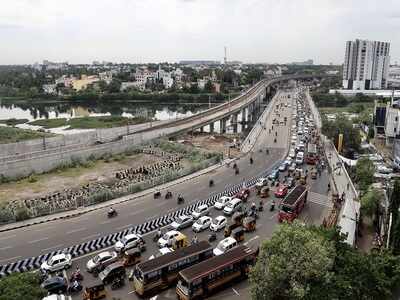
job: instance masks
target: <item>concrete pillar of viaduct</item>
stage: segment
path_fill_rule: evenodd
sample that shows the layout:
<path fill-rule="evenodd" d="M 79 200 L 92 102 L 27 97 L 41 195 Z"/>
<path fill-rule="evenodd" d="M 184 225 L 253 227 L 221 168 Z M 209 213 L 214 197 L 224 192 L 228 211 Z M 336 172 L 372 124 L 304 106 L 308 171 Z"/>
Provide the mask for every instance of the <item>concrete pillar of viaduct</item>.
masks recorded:
<path fill-rule="evenodd" d="M 209 124 L 209 130 L 210 134 L 213 134 L 214 132 L 214 122 L 213 122 Z"/>
<path fill-rule="evenodd" d="M 225 134 L 226 132 L 226 119 L 221 119 L 220 122 L 220 134 Z"/>
<path fill-rule="evenodd" d="M 233 133 L 236 134 L 238 130 L 238 113 L 237 115 L 236 113 L 232 115 L 231 118 L 231 124 L 233 129 Z"/>

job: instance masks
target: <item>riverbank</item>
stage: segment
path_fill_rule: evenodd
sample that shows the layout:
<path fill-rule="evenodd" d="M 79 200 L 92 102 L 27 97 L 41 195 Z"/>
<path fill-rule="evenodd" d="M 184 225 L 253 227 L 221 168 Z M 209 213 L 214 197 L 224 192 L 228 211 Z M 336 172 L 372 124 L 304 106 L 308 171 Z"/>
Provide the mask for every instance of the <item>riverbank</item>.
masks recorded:
<path fill-rule="evenodd" d="M 140 117 L 135 117 L 131 118 L 119 116 L 90 116 L 88 117 L 80 117 L 69 119 L 64 118 L 46 119 L 41 119 L 33 121 L 28 123 L 29 125 L 40 126 L 46 129 L 68 126 L 68 129 L 91 129 L 106 128 L 119 127 L 129 125 L 134 125 L 143 123 L 150 122 L 150 118 Z"/>
<path fill-rule="evenodd" d="M 34 139 L 45 137 L 51 137 L 56 135 L 54 134 L 41 132 L 32 130 L 16 128 L 14 127 L 0 126 L 0 144 L 13 143 Z"/>

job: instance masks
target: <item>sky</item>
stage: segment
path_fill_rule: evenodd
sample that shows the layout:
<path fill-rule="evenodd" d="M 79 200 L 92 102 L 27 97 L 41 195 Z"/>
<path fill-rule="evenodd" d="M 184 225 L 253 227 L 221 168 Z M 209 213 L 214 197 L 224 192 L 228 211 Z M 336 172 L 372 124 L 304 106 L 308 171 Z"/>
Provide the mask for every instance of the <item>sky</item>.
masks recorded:
<path fill-rule="evenodd" d="M 100 61 L 139 63 L 167 61 L 171 62 L 188 59 L 200 59 L 223 60 L 225 45 L 228 50 L 228 60 L 238 60 L 250 63 L 283 63 L 313 59 L 316 64 L 343 64 L 345 41 L 358 38 L 391 42 L 391 62 L 400 61 L 400 0 L 67 0 L 0 0 L 0 64 L 29 64 L 46 59 L 52 61 L 67 61 L 71 63 L 90 63 L 95 60 Z"/>

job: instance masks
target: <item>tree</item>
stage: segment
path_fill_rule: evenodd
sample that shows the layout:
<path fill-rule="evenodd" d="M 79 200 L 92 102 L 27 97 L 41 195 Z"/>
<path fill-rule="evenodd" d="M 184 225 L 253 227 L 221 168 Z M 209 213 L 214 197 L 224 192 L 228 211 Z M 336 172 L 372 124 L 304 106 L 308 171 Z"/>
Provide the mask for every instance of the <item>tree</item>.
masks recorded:
<path fill-rule="evenodd" d="M 369 158 L 363 157 L 358 160 L 356 166 L 356 180 L 361 190 L 365 192 L 373 182 L 373 176 L 375 172 L 375 167 L 373 163 Z"/>
<path fill-rule="evenodd" d="M 256 265 L 251 272 L 250 276 L 251 284 L 251 291 L 253 299 L 303 299 L 309 297 L 310 284 L 313 282 L 323 282 L 328 279 L 328 271 L 332 268 L 334 255 L 334 248 L 332 243 L 312 229 L 307 229 L 297 221 L 292 224 L 284 224 L 275 232 L 270 240 L 263 243 L 261 249 Z"/>
<path fill-rule="evenodd" d="M 380 201 L 382 197 L 383 196 L 381 192 L 376 189 L 371 189 L 373 190 L 370 190 L 365 194 L 361 197 L 361 209 L 364 214 L 372 218 L 373 218 L 378 215 L 379 211 L 379 207 Z"/>
<path fill-rule="evenodd" d="M 214 88 L 212 82 L 209 80 L 208 80 L 205 85 L 204 90 L 204 91 L 208 93 L 212 93 Z"/>
<path fill-rule="evenodd" d="M 395 179 L 393 189 L 391 193 L 389 207 L 389 212 L 392 216 L 392 227 L 390 235 L 390 243 L 393 249 L 397 254 L 400 250 L 400 220 L 399 216 L 400 200 L 400 179 Z"/>
<path fill-rule="evenodd" d="M 13 300 L 17 299 L 32 300 L 42 299 L 47 293 L 46 291 L 41 288 L 38 275 L 34 273 L 27 272 L 25 273 L 14 273 L 9 276 L 0 279 L 0 300 Z"/>

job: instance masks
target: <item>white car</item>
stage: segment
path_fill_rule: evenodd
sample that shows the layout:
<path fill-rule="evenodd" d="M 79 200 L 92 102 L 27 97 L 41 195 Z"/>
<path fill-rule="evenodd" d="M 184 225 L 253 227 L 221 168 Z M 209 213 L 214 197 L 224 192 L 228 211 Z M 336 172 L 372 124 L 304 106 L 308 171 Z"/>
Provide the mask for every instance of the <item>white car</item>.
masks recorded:
<path fill-rule="evenodd" d="M 67 299 L 65 295 L 60 294 L 56 295 L 57 294 L 54 294 L 47 296 L 42 299 L 43 300 L 65 300 Z"/>
<path fill-rule="evenodd" d="M 118 256 L 117 252 L 113 251 L 105 251 L 98 254 L 88 261 L 86 265 L 86 268 L 88 272 L 93 272 L 94 270 L 101 271 L 108 265 L 117 261 L 118 260 Z"/>
<path fill-rule="evenodd" d="M 199 232 L 204 230 L 210 227 L 211 221 L 212 221 L 211 217 L 207 216 L 201 216 L 192 226 L 192 230 L 195 232 Z"/>
<path fill-rule="evenodd" d="M 237 241 L 232 237 L 227 237 L 219 242 L 216 248 L 213 249 L 213 252 L 215 256 L 218 256 L 225 253 L 238 245 Z"/>
<path fill-rule="evenodd" d="M 257 185 L 255 186 L 260 188 L 265 186 L 268 185 L 268 178 L 259 178 L 256 184 Z"/>
<path fill-rule="evenodd" d="M 164 247 L 159 249 L 159 253 L 160 255 L 164 255 L 170 253 L 174 251 L 174 249 L 170 247 Z"/>
<path fill-rule="evenodd" d="M 183 216 L 179 216 L 175 221 L 171 223 L 171 227 L 175 230 L 180 230 L 188 227 L 192 225 L 193 223 L 193 219 L 191 216 L 187 215 L 181 215 Z"/>
<path fill-rule="evenodd" d="M 216 218 L 212 220 L 210 227 L 210 230 L 216 232 L 223 229 L 226 226 L 227 222 L 227 218 L 224 216 L 217 216 Z"/>
<path fill-rule="evenodd" d="M 174 239 L 175 238 L 179 235 L 180 235 L 180 232 L 175 230 L 173 230 L 166 232 L 158 241 L 158 246 L 161 248 L 168 247 L 166 246 L 171 246 Z"/>
<path fill-rule="evenodd" d="M 138 234 L 128 234 L 118 241 L 116 242 L 114 247 L 117 252 L 119 252 L 132 248 L 134 248 L 140 245 L 140 243 L 143 243 L 143 238 Z"/>
<path fill-rule="evenodd" d="M 385 174 L 389 174 L 393 172 L 393 169 L 388 167 L 383 164 L 376 164 L 376 168 L 378 172 L 378 173 Z"/>
<path fill-rule="evenodd" d="M 53 256 L 48 260 L 42 263 L 41 268 L 44 271 L 49 272 L 53 272 L 61 270 L 70 268 L 72 265 L 72 258 L 70 254 L 60 253 L 62 254 L 55 255 Z"/>
<path fill-rule="evenodd" d="M 192 217 L 196 220 L 202 216 L 208 215 L 209 211 L 209 207 L 205 204 L 203 204 L 196 208 L 192 213 Z"/>
<path fill-rule="evenodd" d="M 232 200 L 232 197 L 227 196 L 223 196 L 221 197 L 215 202 L 214 207 L 215 209 L 222 210 L 229 201 Z"/>
<path fill-rule="evenodd" d="M 237 211 L 241 210 L 243 205 L 241 204 L 243 203 L 241 199 L 235 198 L 228 202 L 228 203 L 224 208 L 224 214 L 228 215 L 232 215 Z"/>

